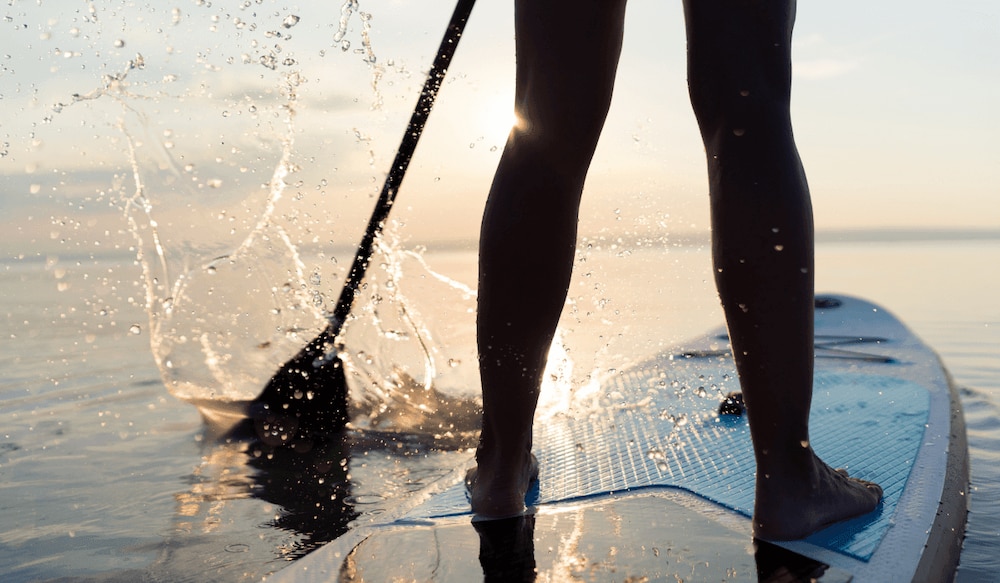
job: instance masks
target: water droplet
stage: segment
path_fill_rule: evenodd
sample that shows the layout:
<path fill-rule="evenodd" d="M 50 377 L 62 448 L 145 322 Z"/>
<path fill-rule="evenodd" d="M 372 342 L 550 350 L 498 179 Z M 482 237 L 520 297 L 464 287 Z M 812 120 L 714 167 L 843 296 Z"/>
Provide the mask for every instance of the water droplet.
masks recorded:
<path fill-rule="evenodd" d="M 287 29 L 292 27 L 296 25 L 300 21 L 300 17 L 296 15 L 290 15 L 286 16 L 282 23 L 282 26 Z"/>
<path fill-rule="evenodd" d="M 733 134 L 738 137 L 745 135 L 745 129 L 741 128 L 734 128 L 733 130 Z"/>
<path fill-rule="evenodd" d="M 349 504 L 360 505 L 374 504 L 383 501 L 386 497 L 376 494 L 359 494 L 352 496 L 345 497 L 345 502 Z"/>
<path fill-rule="evenodd" d="M 137 335 L 141 334 L 141 328 L 138 324 L 134 324 L 130 326 L 129 331 L 132 335 Z"/>
<path fill-rule="evenodd" d="M 118 39 L 113 42 L 113 46 L 116 48 L 121 48 L 125 46 L 125 41 L 120 39 Z"/>
<path fill-rule="evenodd" d="M 226 552 L 235 553 L 244 553 L 249 551 L 250 549 L 249 545 L 241 543 L 235 543 L 226 546 L 225 549 Z"/>
<path fill-rule="evenodd" d="M 809 441 L 807 440 L 801 440 L 800 442 L 800 446 L 803 448 L 808 448 L 809 446 Z"/>
<path fill-rule="evenodd" d="M 784 248 L 784 246 L 780 244 L 774 246 L 774 250 L 779 252 L 783 250 Z"/>

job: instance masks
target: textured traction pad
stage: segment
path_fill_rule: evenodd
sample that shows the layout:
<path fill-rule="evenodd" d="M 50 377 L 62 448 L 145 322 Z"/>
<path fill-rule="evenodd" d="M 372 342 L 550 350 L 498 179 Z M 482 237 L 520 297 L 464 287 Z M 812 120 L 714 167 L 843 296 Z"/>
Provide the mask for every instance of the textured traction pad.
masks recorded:
<path fill-rule="evenodd" d="M 550 504 L 645 488 L 668 487 L 684 489 L 749 517 L 752 513 L 755 467 L 746 417 L 720 416 L 715 412 L 722 394 L 738 387 L 735 376 L 722 359 L 710 357 L 655 361 L 620 374 L 602 384 L 602 393 L 589 414 L 574 411 L 535 421 L 535 450 L 541 469 L 538 489 L 528 495 L 530 505 Z M 811 419 L 812 445 L 817 454 L 833 466 L 847 468 L 853 476 L 878 482 L 885 489 L 882 507 L 867 516 L 835 525 L 805 539 L 814 544 L 863 560 L 869 560 L 888 528 L 921 443 L 929 407 L 929 393 L 916 383 L 887 376 L 816 371 Z M 409 512 L 405 519 L 435 518 L 470 513 L 464 484 L 457 484 Z"/>

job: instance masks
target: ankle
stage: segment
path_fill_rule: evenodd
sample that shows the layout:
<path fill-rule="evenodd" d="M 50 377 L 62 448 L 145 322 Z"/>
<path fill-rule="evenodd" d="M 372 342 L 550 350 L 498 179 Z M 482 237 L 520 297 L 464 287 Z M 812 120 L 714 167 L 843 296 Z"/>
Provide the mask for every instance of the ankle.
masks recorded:
<path fill-rule="evenodd" d="M 816 455 L 807 441 L 803 441 L 775 450 L 761 449 L 757 454 L 757 470 L 758 478 L 774 478 L 784 481 L 791 480 L 808 483 L 815 476 L 818 466 L 824 464 Z"/>
<path fill-rule="evenodd" d="M 484 431 L 480 438 L 476 452 L 476 461 L 481 464 L 514 464 L 524 462 L 530 458 L 532 446 L 532 435 L 530 430 L 524 434 L 512 434 L 494 435 Z"/>

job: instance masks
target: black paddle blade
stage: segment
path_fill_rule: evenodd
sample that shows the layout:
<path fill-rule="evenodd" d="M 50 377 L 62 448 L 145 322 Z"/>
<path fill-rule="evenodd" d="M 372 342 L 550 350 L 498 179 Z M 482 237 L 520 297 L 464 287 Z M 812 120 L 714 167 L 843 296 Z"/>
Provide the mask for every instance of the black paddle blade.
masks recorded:
<path fill-rule="evenodd" d="M 426 122 L 476 0 L 459 0 L 454 11 L 424 85 L 368 225 L 362 238 L 327 328 L 315 339 L 275 373 L 259 397 L 251 403 L 249 414 L 262 438 L 286 440 L 320 435 L 341 429 L 348 420 L 346 379 L 342 363 L 334 351 L 335 341 L 352 308 L 372 255 L 373 245 L 387 219 Z"/>
<path fill-rule="evenodd" d="M 278 445 L 330 435 L 343 429 L 348 419 L 348 390 L 343 363 L 336 354 L 334 338 L 328 331 L 324 331 L 281 367 L 270 380 L 260 395 L 251 403 L 248 413 L 254 423 L 258 436 L 267 444 Z"/>

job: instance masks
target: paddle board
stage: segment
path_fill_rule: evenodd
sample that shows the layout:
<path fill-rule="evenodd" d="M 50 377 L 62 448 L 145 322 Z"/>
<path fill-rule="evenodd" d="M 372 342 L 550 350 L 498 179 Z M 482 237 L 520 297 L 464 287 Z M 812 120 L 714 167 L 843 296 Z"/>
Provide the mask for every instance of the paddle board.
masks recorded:
<path fill-rule="evenodd" d="M 675 581 L 816 580 L 828 582 L 947 581 L 954 577 L 966 522 L 968 491 L 968 457 L 963 416 L 957 393 L 935 353 L 886 310 L 862 299 L 832 295 L 817 297 L 815 336 L 816 371 L 810 424 L 812 448 L 832 466 L 848 468 L 851 475 L 880 483 L 885 499 L 874 513 L 831 526 L 803 540 L 773 544 L 752 540 L 750 526 L 755 470 L 746 415 L 719 413 L 724 396 L 739 389 L 724 328 L 600 381 L 598 406 L 536 419 L 534 444 L 541 468 L 538 485 L 528 496 L 530 515 L 501 521 L 473 522 L 463 483 L 464 466 L 417 496 L 408 499 L 379 523 L 359 527 L 267 579 L 275 582 L 340 581 L 564 581 Z"/>

